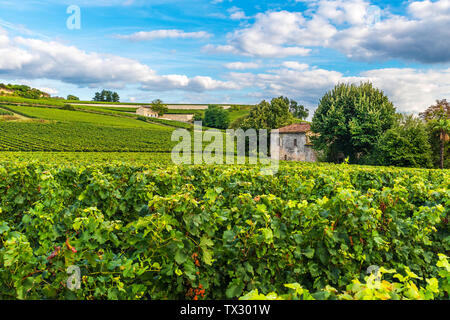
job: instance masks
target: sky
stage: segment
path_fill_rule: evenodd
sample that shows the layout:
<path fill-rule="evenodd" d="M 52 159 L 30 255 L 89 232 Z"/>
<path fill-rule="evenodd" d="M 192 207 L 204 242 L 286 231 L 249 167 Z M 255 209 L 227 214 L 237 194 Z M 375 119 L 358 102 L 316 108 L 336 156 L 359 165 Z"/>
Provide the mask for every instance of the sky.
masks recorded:
<path fill-rule="evenodd" d="M 118 91 L 122 102 L 148 102 L 159 98 L 168 103 L 196 103 L 205 104 L 220 103 L 251 104 L 284 95 L 314 110 L 324 94 L 339 83 L 356 83 L 370 81 L 387 95 L 399 112 L 419 113 L 439 99 L 450 98 L 450 0 L 391 1 L 377 0 L 295 0 L 277 1 L 255 0 L 244 1 L 234 0 L 78 0 L 59 1 L 53 0 L 0 0 L 0 82 L 27 84 L 57 96 L 77 95 L 83 100 L 91 100 L 95 92 L 104 89 Z"/>

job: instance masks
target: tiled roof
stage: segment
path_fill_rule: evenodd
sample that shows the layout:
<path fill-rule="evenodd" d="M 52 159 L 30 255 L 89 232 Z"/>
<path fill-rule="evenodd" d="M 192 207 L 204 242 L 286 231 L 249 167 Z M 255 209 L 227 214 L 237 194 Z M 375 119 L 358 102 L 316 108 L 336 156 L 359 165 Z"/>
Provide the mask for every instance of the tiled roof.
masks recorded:
<path fill-rule="evenodd" d="M 311 127 L 309 123 L 295 123 L 281 128 L 279 129 L 279 133 L 305 133 L 309 131 L 310 131 L 310 127 Z"/>

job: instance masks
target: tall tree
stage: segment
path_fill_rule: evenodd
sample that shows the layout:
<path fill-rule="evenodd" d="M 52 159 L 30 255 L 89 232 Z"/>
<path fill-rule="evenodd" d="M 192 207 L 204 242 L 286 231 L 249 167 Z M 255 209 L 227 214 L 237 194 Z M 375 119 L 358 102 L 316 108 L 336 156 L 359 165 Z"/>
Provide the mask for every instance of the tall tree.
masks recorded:
<path fill-rule="evenodd" d="M 432 167 L 431 148 L 427 128 L 423 121 L 419 118 L 412 116 L 398 115 L 398 119 L 392 128 L 383 133 L 377 143 L 370 163 L 380 165 L 410 167 L 419 167 L 428 168 Z"/>
<path fill-rule="evenodd" d="M 157 99 L 153 101 L 151 105 L 151 109 L 155 112 L 158 113 L 158 116 L 161 116 L 168 112 L 168 108 L 167 107 L 163 102 L 162 100 L 158 99 Z"/>
<path fill-rule="evenodd" d="M 104 89 L 104 97 L 105 97 L 103 101 L 110 102 L 114 101 L 113 100 L 112 96 L 112 92 L 110 91 L 105 91 Z"/>
<path fill-rule="evenodd" d="M 101 98 L 102 100 L 101 94 L 98 92 L 96 92 L 94 97 L 93 100 L 94 101 L 102 101 Z"/>
<path fill-rule="evenodd" d="M 94 97 L 93 100 L 93 101 L 112 102 L 119 102 L 120 98 L 117 92 L 113 92 L 108 90 L 103 90 L 100 92 L 96 92 Z"/>
<path fill-rule="evenodd" d="M 395 108 L 382 91 L 373 87 L 371 83 L 362 83 L 359 85 L 351 84 L 339 84 L 323 96 L 314 115 L 311 128 L 317 135 L 312 138 L 315 148 L 323 152 L 327 160 L 336 162 L 343 157 L 349 157 L 350 163 L 362 163 L 367 156 L 373 151 L 379 137 L 395 123 Z"/>
<path fill-rule="evenodd" d="M 77 97 L 73 95 L 68 95 L 67 98 L 67 100 L 75 101 L 79 101 L 80 99 Z"/>
<path fill-rule="evenodd" d="M 112 95 L 112 102 L 120 102 L 120 97 L 117 92 L 113 92 Z"/>
<path fill-rule="evenodd" d="M 439 166 L 442 170 L 445 166 L 444 164 L 445 156 L 445 146 L 447 141 L 449 141 L 450 127 L 450 103 L 445 99 L 441 100 L 437 100 L 435 105 L 429 106 L 429 108 L 419 115 L 428 123 L 428 126 L 432 135 L 432 140 L 439 140 Z"/>
<path fill-rule="evenodd" d="M 309 110 L 304 107 L 303 105 L 299 105 L 296 101 L 292 100 L 290 100 L 290 108 L 289 106 L 290 111 L 293 115 L 296 118 L 304 120 L 308 117 L 309 113 Z"/>
<path fill-rule="evenodd" d="M 229 125 L 230 121 L 229 116 L 229 112 L 217 105 L 209 105 L 207 110 L 205 112 L 203 122 L 204 126 L 213 128 L 222 129 L 227 129 Z"/>
<path fill-rule="evenodd" d="M 248 116 L 244 119 L 242 121 L 240 125 L 243 129 L 275 129 L 291 124 L 294 120 L 294 118 L 290 111 L 290 100 L 287 98 L 282 96 L 277 98 L 272 99 L 270 103 L 265 100 L 253 107 L 250 111 Z"/>

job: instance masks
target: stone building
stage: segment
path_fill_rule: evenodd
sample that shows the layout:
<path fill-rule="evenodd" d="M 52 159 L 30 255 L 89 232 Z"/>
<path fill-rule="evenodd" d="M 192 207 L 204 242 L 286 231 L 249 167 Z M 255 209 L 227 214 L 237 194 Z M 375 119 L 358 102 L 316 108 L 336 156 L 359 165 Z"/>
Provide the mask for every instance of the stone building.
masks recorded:
<path fill-rule="evenodd" d="M 309 123 L 297 123 L 287 126 L 283 127 L 279 129 L 279 134 L 280 160 L 306 161 L 307 162 L 316 162 L 317 158 L 314 150 L 310 141 L 311 131 Z"/>
<path fill-rule="evenodd" d="M 145 116 L 147 117 L 158 118 L 158 113 L 154 111 L 149 107 L 145 106 L 141 106 L 136 110 L 136 114 L 139 115 Z"/>
<path fill-rule="evenodd" d="M 192 122 L 193 118 L 194 118 L 194 114 L 165 114 L 159 118 L 168 120 L 184 122 Z"/>

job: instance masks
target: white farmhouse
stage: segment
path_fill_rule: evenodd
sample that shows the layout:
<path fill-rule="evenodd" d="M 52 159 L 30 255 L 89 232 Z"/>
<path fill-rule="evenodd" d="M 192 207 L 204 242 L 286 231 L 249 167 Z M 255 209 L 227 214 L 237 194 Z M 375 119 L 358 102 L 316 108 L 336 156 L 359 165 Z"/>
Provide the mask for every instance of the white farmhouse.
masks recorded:
<path fill-rule="evenodd" d="M 136 114 L 138 115 L 155 118 L 158 118 L 158 113 L 157 113 L 150 108 L 152 107 L 146 106 L 141 106 L 136 110 Z"/>

